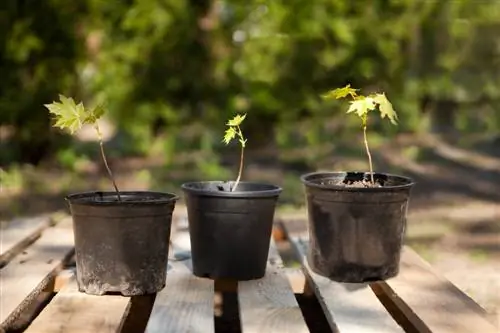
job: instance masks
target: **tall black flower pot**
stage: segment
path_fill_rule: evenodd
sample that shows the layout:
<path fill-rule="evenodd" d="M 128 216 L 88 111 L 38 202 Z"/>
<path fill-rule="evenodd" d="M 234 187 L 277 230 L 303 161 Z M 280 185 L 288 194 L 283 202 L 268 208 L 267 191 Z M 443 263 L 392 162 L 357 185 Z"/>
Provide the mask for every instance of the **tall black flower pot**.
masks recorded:
<path fill-rule="evenodd" d="M 115 192 L 92 192 L 69 195 L 66 199 L 69 204 L 73 220 L 75 246 L 77 283 L 79 290 L 88 294 L 100 295 L 110 292 L 118 292 L 126 296 L 139 295 L 154 293 L 164 288 L 166 279 L 166 272 L 168 260 L 168 246 L 170 235 L 172 215 L 177 198 L 176 194 L 144 191 L 142 192 L 121 192 L 121 202 L 119 202 Z"/>
<path fill-rule="evenodd" d="M 191 243 L 193 274 L 200 277 L 205 277 L 213 279 L 222 278 L 242 281 L 262 278 L 265 274 L 266 264 L 269 250 L 275 207 L 281 188 L 273 185 L 247 182 L 240 182 L 235 192 L 231 192 L 227 189 L 234 184 L 217 181 L 186 183 L 182 185 L 187 206 L 189 230 Z"/>
<path fill-rule="evenodd" d="M 363 187 L 363 180 L 368 181 L 369 173 L 343 172 L 318 172 L 304 175 L 300 178 L 305 187 L 308 215 L 309 243 L 307 258 L 311 269 L 317 273 L 336 281 L 345 282 L 361 282 L 383 280 L 396 276 L 399 271 L 400 256 L 406 228 L 406 218 L 411 189 L 414 184 L 409 178 L 388 174 L 375 173 L 374 178 L 379 187 Z"/>

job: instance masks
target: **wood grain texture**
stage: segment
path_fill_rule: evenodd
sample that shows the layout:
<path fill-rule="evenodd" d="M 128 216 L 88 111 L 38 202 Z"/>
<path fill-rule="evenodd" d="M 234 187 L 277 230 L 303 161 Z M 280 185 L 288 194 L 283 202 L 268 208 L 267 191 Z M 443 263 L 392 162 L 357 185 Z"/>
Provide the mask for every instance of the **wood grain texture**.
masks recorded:
<path fill-rule="evenodd" d="M 281 258 L 276 249 L 274 242 L 271 242 L 267 267 L 266 274 L 262 279 L 250 281 L 239 282 L 238 290 L 241 324 L 243 333 L 304 333 L 309 332 L 301 311 L 288 280 Z"/>
<path fill-rule="evenodd" d="M 418 331 L 423 332 L 458 333 L 472 332 L 491 333 L 498 333 L 500 330 L 486 319 L 485 311 L 476 303 L 445 278 L 434 272 L 430 264 L 421 259 L 410 247 L 404 247 L 402 255 L 400 272 L 398 276 L 383 282 L 374 283 L 374 287 L 384 292 L 394 303 Z"/>
<path fill-rule="evenodd" d="M 195 277 L 192 273 L 190 259 L 179 261 L 170 261 L 167 273 L 166 287 L 162 291 L 157 294 L 150 318 L 146 328 L 146 332 L 151 333 L 207 333 L 214 332 L 214 283 L 212 280 Z"/>
<path fill-rule="evenodd" d="M 11 327 L 19 316 L 23 309 L 27 307 L 44 289 L 51 281 L 61 268 L 63 264 L 74 252 L 74 245 L 71 219 L 69 218 L 60 222 L 55 226 L 47 229 L 42 233 L 41 237 L 0 271 L 0 328 L 7 328 Z"/>
<path fill-rule="evenodd" d="M 76 282 L 73 277 L 60 291 L 43 310 L 24 333 L 85 333 L 89 332 L 96 333 L 112 333 L 119 332 L 125 317 L 127 313 L 131 298 L 118 295 L 95 296 L 82 293 L 78 291 Z"/>
<path fill-rule="evenodd" d="M 11 221 L 0 222 L 0 267 L 5 266 L 12 258 L 37 239 L 45 228 L 49 227 L 52 219 L 48 216 L 42 216 L 30 218 L 15 219 Z"/>
<path fill-rule="evenodd" d="M 339 283 L 328 279 L 313 272 L 309 267 L 305 255 L 307 248 L 307 240 L 291 237 L 290 240 L 294 245 L 303 266 L 304 272 L 310 283 L 325 313 L 327 319 L 333 331 L 343 333 L 365 333 L 404 332 L 383 306 L 368 284 L 364 283 L 355 284 L 345 283 Z"/>
<path fill-rule="evenodd" d="M 171 238 L 169 260 L 166 283 L 166 287 L 158 293 L 145 332 L 152 333 L 188 333 L 207 333 L 214 332 L 214 281 L 197 277 L 192 274 L 192 270 L 189 234 L 187 228 L 187 218 L 185 214 L 178 214 Z"/>

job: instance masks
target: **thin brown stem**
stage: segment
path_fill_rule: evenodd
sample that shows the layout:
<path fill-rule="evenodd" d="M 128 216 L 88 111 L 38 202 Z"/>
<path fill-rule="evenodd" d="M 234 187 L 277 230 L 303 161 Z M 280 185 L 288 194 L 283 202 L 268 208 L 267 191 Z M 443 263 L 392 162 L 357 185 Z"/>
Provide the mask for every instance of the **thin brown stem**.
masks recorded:
<path fill-rule="evenodd" d="M 367 135 L 367 129 L 366 120 L 364 120 L 363 123 L 363 128 L 364 142 L 366 150 L 368 156 L 369 164 L 370 175 L 371 183 L 374 184 L 372 160 L 368 144 Z"/>
<path fill-rule="evenodd" d="M 119 201 L 123 201 L 121 199 L 120 193 L 117 186 L 111 170 L 109 167 L 105 154 L 103 140 L 102 134 L 99 127 L 97 121 L 94 126 L 98 136 L 100 147 L 101 154 L 105 167 L 112 182 L 117 195 Z"/>

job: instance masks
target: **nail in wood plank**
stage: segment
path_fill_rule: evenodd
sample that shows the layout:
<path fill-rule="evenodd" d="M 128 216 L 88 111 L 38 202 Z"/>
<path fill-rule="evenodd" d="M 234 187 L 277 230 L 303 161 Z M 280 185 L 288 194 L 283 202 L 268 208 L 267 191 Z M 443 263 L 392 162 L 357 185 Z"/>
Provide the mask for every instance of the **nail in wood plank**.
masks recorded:
<path fill-rule="evenodd" d="M 29 305 L 31 301 L 37 297 L 62 267 L 63 263 L 74 253 L 74 244 L 72 228 L 72 220 L 69 218 L 60 222 L 55 226 L 47 229 L 43 232 L 40 238 L 36 241 L 20 255 L 0 270 L 0 293 L 1 297 L 0 312 L 0 328 L 7 328 L 11 327 L 19 316 L 23 309 Z"/>
<path fill-rule="evenodd" d="M 280 256 L 276 249 L 274 242 L 272 241 L 270 246 L 269 257 L 265 276 L 261 279 L 257 280 L 239 282 L 238 289 L 241 323 L 243 333 L 280 333 L 284 332 L 291 333 L 304 333 L 309 332 L 301 311 L 290 285 Z"/>
<path fill-rule="evenodd" d="M 76 280 L 73 277 L 57 294 L 24 333 L 54 333 L 58 332 L 71 333 L 85 333 L 89 332 L 98 333 L 112 333 L 119 331 L 129 307 L 131 298 L 118 295 L 108 295 L 102 296 L 88 295 L 77 290 Z"/>
<path fill-rule="evenodd" d="M 326 315 L 326 317 L 333 331 L 343 333 L 365 333 L 404 332 L 381 303 L 370 287 L 368 283 L 341 283 L 330 280 L 313 272 L 309 266 L 305 255 L 307 251 L 307 239 L 301 239 L 293 236 L 290 240 L 294 245 L 303 266 L 304 272 L 310 283 L 314 289 L 316 295 Z"/>
<path fill-rule="evenodd" d="M 490 333 L 498 333 L 500 330 L 487 320 L 485 311 L 476 303 L 445 278 L 437 274 L 428 263 L 423 260 L 410 248 L 406 246 L 403 250 L 399 275 L 383 282 L 373 283 L 376 287 L 381 289 L 394 303 L 416 329 L 422 332 L 457 333 L 473 332 Z"/>

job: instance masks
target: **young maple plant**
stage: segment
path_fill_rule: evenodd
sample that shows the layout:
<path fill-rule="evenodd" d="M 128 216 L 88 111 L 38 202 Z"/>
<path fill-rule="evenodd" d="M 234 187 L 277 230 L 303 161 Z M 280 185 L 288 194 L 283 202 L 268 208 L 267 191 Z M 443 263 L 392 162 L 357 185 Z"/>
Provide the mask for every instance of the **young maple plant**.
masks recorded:
<path fill-rule="evenodd" d="M 368 157 L 371 183 L 374 184 L 373 169 L 372 160 L 367 138 L 367 130 L 368 116 L 369 112 L 378 110 L 382 119 L 386 117 L 392 124 L 397 125 L 398 117 L 392 105 L 384 93 L 376 93 L 365 96 L 356 94 L 359 89 L 351 88 L 350 83 L 344 87 L 335 89 L 328 92 L 321 97 L 328 100 L 345 98 L 349 96 L 351 97 L 350 106 L 346 113 L 355 113 L 361 119 L 363 131 L 364 143 Z"/>
<path fill-rule="evenodd" d="M 241 123 L 245 120 L 246 114 L 242 115 L 238 114 L 234 118 L 229 120 L 226 124 L 228 127 L 225 132 L 224 136 L 223 141 L 227 146 L 233 139 L 238 138 L 241 147 L 240 158 L 240 162 L 238 175 L 234 185 L 231 191 L 234 191 L 238 185 L 240 181 L 242 174 L 244 162 L 244 149 L 246 145 L 247 140 L 244 136 L 242 131 L 240 127 Z"/>
<path fill-rule="evenodd" d="M 69 98 L 59 94 L 60 102 L 54 102 L 44 105 L 54 117 L 56 121 L 53 126 L 67 131 L 72 135 L 77 131 L 85 124 L 89 124 L 93 126 L 97 134 L 100 146 L 101 155 L 105 166 L 111 181 L 117 194 L 118 200 L 121 201 L 120 191 L 119 191 L 111 170 L 108 165 L 104 149 L 103 138 L 97 121 L 102 117 L 105 112 L 104 108 L 102 106 L 98 106 L 93 109 L 86 109 L 82 102 L 76 104 L 73 98 Z"/>

